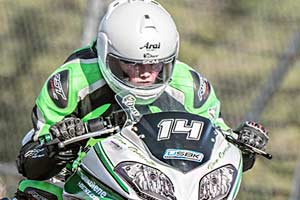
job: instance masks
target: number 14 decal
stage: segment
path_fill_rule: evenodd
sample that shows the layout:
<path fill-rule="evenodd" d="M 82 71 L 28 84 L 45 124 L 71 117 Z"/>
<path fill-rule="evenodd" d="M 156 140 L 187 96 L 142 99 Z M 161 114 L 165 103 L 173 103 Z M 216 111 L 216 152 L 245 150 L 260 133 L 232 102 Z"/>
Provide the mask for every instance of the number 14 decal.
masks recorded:
<path fill-rule="evenodd" d="M 159 130 L 157 141 L 164 140 L 166 140 L 170 138 L 172 132 L 173 133 L 187 134 L 186 140 L 199 140 L 200 138 L 204 123 L 200 121 L 196 121 L 192 120 L 190 125 L 188 125 L 188 120 L 184 119 L 164 119 L 158 124 Z"/>

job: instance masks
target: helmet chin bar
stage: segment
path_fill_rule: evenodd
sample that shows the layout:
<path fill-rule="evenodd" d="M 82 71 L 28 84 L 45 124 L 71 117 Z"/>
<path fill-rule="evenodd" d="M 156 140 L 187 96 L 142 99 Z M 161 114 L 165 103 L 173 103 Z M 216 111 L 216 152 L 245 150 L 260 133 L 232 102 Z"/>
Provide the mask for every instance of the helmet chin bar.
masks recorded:
<path fill-rule="evenodd" d="M 160 91 L 159 93 L 145 96 L 146 95 L 142 95 L 135 93 L 136 100 L 137 104 L 144 105 L 150 104 L 154 102 L 157 98 L 159 98 L 162 93 L 163 92 L 165 87 L 167 86 L 165 85 L 163 85 L 161 89 L 161 93 Z"/>
<path fill-rule="evenodd" d="M 167 85 L 167 83 L 163 84 L 160 84 L 158 87 L 150 89 L 149 90 L 145 89 L 134 88 L 120 84 L 120 88 L 117 89 L 118 93 L 123 91 L 127 91 L 135 96 L 136 100 L 136 104 L 143 105 L 145 105 L 153 103 L 156 99 L 160 97 Z"/>

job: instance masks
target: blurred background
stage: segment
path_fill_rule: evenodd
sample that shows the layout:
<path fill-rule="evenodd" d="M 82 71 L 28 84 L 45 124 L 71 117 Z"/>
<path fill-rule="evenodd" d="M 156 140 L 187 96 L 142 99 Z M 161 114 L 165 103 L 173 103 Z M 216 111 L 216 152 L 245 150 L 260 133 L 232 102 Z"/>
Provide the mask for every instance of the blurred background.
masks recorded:
<path fill-rule="evenodd" d="M 179 59 L 194 67 L 210 80 L 214 87 L 218 96 L 222 103 L 222 113 L 225 120 L 231 127 L 235 127 L 242 121 L 246 119 L 254 119 L 264 124 L 270 132 L 270 138 L 268 150 L 274 157 L 272 161 L 258 157 L 255 167 L 244 174 L 238 199 L 244 200 L 249 199 L 270 200 L 300 199 L 300 159 L 299 155 L 300 149 L 300 35 L 300 0 L 161 0 L 160 2 L 172 15 L 178 27 L 181 38 Z M 21 143 L 21 139 L 31 128 L 31 109 L 42 85 L 53 70 L 62 64 L 71 52 L 90 42 L 95 36 L 99 20 L 110 0 L 42 0 L 0 0 L 0 127 L 1 131 L 0 146 L 0 197 L 7 195 L 11 196 L 16 189 L 17 183 L 21 178 L 17 173 L 14 162 Z"/>

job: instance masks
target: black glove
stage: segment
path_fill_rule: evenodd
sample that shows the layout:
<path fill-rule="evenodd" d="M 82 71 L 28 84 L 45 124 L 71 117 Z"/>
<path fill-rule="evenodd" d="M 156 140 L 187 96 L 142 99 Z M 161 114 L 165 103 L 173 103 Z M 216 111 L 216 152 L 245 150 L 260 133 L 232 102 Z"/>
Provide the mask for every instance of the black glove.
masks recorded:
<path fill-rule="evenodd" d="M 261 150 L 265 150 L 267 144 L 269 139 L 268 132 L 261 124 L 254 122 L 250 121 L 246 121 L 246 122 L 241 123 L 237 129 L 233 131 L 236 132 L 238 135 L 238 140 L 243 143 L 259 149 Z"/>
<path fill-rule="evenodd" d="M 57 138 L 61 141 L 69 140 L 70 139 L 77 136 L 83 135 L 86 131 L 84 124 L 81 119 L 77 118 L 69 117 L 70 118 L 66 118 L 50 127 L 50 133 L 53 139 Z M 56 161 L 57 166 L 58 165 L 62 165 L 62 166 L 69 162 L 71 162 L 77 158 L 78 150 L 79 152 L 80 147 L 84 145 L 85 141 L 80 141 L 82 142 L 79 142 L 68 145 L 61 149 L 56 145 L 52 145 L 48 147 L 49 155 L 49 157 L 53 157 Z"/>
<path fill-rule="evenodd" d="M 72 145 L 66 146 L 66 147 L 61 149 L 56 146 L 53 145 L 48 147 L 49 157 L 54 159 L 56 161 L 56 165 L 60 166 L 64 166 L 68 163 L 73 161 L 78 157 L 78 153 L 80 148 L 80 145 Z"/>
<path fill-rule="evenodd" d="M 86 133 L 86 129 L 81 119 L 77 118 L 69 117 L 71 118 L 66 118 L 63 120 L 55 124 L 50 127 L 50 132 L 53 138 L 57 138 L 61 141 L 64 141 L 72 138 L 77 136 L 84 135 L 82 134 Z"/>
<path fill-rule="evenodd" d="M 57 144 L 47 145 L 36 142 L 31 141 L 22 147 L 16 161 L 17 166 L 19 173 L 26 177 L 30 179 L 41 180 L 45 180 L 50 178 L 59 173 L 66 165 L 66 164 L 71 162 L 77 158 L 78 148 L 74 147 L 70 147 L 62 149 L 58 148 Z"/>

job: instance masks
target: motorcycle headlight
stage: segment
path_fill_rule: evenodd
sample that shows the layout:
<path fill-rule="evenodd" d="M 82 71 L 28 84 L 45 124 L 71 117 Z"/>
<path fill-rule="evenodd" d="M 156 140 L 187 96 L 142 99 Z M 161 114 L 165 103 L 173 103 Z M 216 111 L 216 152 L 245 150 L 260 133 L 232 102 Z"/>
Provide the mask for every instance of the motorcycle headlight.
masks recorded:
<path fill-rule="evenodd" d="M 226 198 L 228 195 L 236 178 L 237 172 L 237 170 L 231 165 L 227 165 L 222 167 L 221 167 L 207 174 L 200 180 L 199 195 L 199 200 L 220 200 Z"/>
<path fill-rule="evenodd" d="M 176 200 L 174 193 L 174 187 L 172 183 L 168 177 L 163 173 L 159 170 L 143 164 L 134 162 L 124 162 L 119 164 L 116 168 L 116 172 L 120 175 L 126 180 L 142 199 L 159 200 L 157 199 L 166 200 Z"/>

